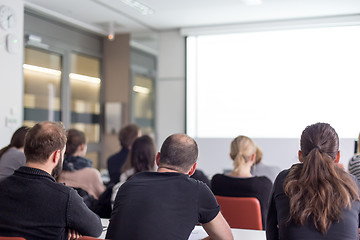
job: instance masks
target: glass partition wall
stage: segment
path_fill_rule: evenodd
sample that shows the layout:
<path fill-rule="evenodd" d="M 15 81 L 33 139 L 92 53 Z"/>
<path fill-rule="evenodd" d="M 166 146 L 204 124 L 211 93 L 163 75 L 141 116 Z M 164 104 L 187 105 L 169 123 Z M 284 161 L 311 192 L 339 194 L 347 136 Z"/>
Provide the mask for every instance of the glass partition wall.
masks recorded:
<path fill-rule="evenodd" d="M 51 52 L 46 50 L 26 47 L 25 52 L 23 69 L 24 71 L 24 125 L 31 126 L 40 121 L 60 121 L 64 122 L 67 128 L 74 128 L 85 132 L 88 143 L 88 148 L 87 157 L 93 161 L 94 167 L 99 167 L 99 154 L 100 150 L 99 146 L 100 136 L 100 93 L 101 89 L 100 68 L 100 59 L 75 53 L 70 54 L 69 57 L 65 57 L 61 54 Z M 71 66 L 70 73 L 65 73 L 67 69 L 62 67 L 67 65 Z"/>

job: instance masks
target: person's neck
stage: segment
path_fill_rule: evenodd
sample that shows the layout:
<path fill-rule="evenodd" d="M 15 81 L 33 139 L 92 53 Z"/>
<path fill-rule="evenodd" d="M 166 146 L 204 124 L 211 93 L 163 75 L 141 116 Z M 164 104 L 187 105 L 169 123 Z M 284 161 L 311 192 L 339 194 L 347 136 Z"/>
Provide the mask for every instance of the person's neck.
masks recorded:
<path fill-rule="evenodd" d="M 175 168 L 170 166 L 159 166 L 157 170 L 157 172 L 163 173 L 167 172 L 171 172 L 184 173 Z"/>
<path fill-rule="evenodd" d="M 251 170 L 251 166 L 248 166 L 245 165 L 241 166 L 240 168 L 240 166 L 232 170 L 229 174 L 230 176 L 237 177 L 242 177 L 244 178 L 248 177 L 252 177 Z"/>
<path fill-rule="evenodd" d="M 50 174 L 51 176 L 52 170 L 53 169 L 45 164 L 38 163 L 34 162 L 27 162 L 26 165 L 28 167 L 39 169 L 44 171 Z"/>

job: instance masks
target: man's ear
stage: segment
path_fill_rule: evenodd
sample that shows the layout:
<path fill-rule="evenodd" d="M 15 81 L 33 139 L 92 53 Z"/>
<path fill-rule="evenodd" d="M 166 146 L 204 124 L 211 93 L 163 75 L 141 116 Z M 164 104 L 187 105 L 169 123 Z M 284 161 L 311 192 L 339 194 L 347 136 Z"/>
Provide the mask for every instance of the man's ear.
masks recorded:
<path fill-rule="evenodd" d="M 193 175 L 196 169 L 197 165 L 196 161 L 192 166 L 188 172 L 189 177 L 190 176 Z"/>
<path fill-rule="evenodd" d="M 61 151 L 59 150 L 57 150 L 53 152 L 50 157 L 53 163 L 57 164 L 61 157 Z"/>
<path fill-rule="evenodd" d="M 156 160 L 155 158 L 156 164 L 158 167 L 159 165 L 160 157 L 160 153 L 159 151 L 156 155 Z"/>

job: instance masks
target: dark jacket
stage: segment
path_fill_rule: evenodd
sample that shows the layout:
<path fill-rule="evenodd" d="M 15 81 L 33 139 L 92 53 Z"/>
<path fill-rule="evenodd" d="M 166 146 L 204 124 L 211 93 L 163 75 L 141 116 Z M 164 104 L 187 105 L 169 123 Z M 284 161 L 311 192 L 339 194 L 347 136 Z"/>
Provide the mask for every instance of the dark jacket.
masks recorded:
<path fill-rule="evenodd" d="M 102 226 L 99 217 L 88 208 L 75 190 L 59 183 L 56 183 L 54 178 L 46 172 L 39 169 L 27 167 L 21 167 L 10 176 L 0 182 L 0 236 L 17 236 L 26 238 L 27 240 L 44 239 L 54 240 L 67 239 L 68 229 L 73 229 L 77 231 L 82 235 L 98 237 L 102 231 Z"/>

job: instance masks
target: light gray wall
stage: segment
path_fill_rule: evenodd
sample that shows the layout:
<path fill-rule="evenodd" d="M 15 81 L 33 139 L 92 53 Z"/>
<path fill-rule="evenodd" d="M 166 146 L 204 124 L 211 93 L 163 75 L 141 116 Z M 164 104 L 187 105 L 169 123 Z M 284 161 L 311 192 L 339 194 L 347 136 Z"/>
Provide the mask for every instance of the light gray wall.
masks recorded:
<path fill-rule="evenodd" d="M 167 31 L 160 33 L 159 40 L 158 70 L 157 85 L 156 110 L 157 145 L 160 149 L 161 144 L 165 139 L 168 136 L 174 133 L 185 133 L 185 41 L 178 31 Z"/>
<path fill-rule="evenodd" d="M 1 83 L 0 94 L 1 98 L 0 105 L 0 148 L 9 144 L 11 136 L 16 129 L 22 125 L 23 113 L 23 73 L 22 69 L 23 57 L 23 26 L 24 10 L 23 1 L 19 0 L 0 0 L 0 6 L 7 5 L 13 8 L 15 12 L 17 25 L 14 29 L 5 30 L 1 28 L 0 33 L 0 85 Z M 19 51 L 15 54 L 10 54 L 6 49 L 6 38 L 8 34 L 14 34 L 17 38 L 19 46 Z M 7 120 L 11 120 L 14 124 L 8 124 Z"/>

